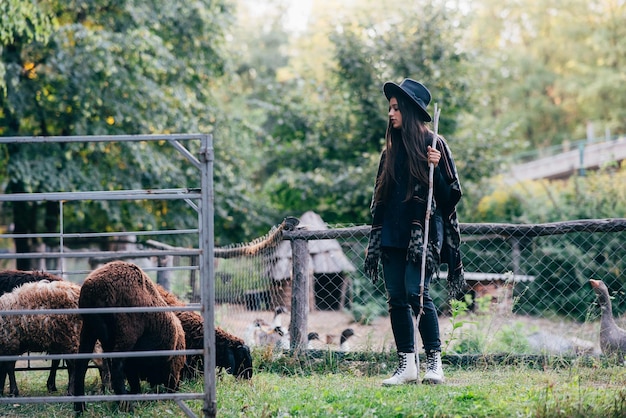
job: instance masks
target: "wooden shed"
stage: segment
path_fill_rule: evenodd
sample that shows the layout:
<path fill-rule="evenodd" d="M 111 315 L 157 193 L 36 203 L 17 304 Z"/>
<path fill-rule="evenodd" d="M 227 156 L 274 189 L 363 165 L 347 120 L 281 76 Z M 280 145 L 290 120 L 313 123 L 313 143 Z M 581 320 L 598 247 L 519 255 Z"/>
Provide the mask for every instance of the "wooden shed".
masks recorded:
<path fill-rule="evenodd" d="M 485 297 L 489 297 L 502 311 L 509 312 L 513 304 L 513 287 L 518 283 L 531 282 L 535 280 L 534 276 L 506 273 L 465 272 L 465 278 L 471 293 L 474 299 Z M 441 277 L 446 277 L 443 273 Z"/>
<path fill-rule="evenodd" d="M 334 239 L 308 240 L 309 264 L 309 303 L 310 309 L 325 310 L 342 310 L 348 305 L 351 280 L 349 274 L 357 270 L 344 253 L 338 241 Z M 274 306 L 283 305 L 289 307 L 291 303 L 292 265 L 292 253 L 290 241 L 283 241 L 279 245 L 273 259 L 268 264 L 268 274 L 271 280 L 271 298 Z M 311 211 L 307 211 L 300 217 L 299 229 L 316 230 L 325 230 L 329 228 L 319 215 Z"/>

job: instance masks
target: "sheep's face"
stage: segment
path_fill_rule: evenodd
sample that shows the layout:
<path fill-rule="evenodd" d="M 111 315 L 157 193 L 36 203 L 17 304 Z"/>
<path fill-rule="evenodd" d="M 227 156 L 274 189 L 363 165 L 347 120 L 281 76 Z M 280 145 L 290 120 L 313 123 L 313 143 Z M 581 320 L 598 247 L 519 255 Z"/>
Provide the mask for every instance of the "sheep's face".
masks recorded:
<path fill-rule="evenodd" d="M 240 378 L 247 379 L 251 379 L 253 374 L 252 365 L 252 358 L 249 347 L 245 345 L 238 345 L 233 351 L 234 358 L 234 362 L 233 366 L 230 371 L 235 377 Z"/>

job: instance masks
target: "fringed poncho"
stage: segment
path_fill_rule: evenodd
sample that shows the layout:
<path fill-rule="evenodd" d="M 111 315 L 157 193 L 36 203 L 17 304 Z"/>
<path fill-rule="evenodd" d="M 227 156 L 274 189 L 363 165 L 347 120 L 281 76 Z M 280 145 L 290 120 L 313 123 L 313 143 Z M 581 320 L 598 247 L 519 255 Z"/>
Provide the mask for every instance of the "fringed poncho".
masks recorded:
<path fill-rule="evenodd" d="M 444 227 L 444 237 L 440 252 L 437 244 L 429 241 L 427 245 L 426 264 L 429 274 L 438 273 L 440 264 L 448 264 L 448 290 L 450 298 L 456 299 L 462 297 L 467 287 L 464 277 L 464 273 L 460 248 L 460 232 L 456 209 L 456 205 L 462 196 L 462 192 L 455 164 L 448 146 L 443 138 L 439 136 L 437 148 L 441 153 L 441 158 L 436 169 L 436 175 L 441 176 L 443 180 L 436 183 L 436 187 L 444 187 L 448 190 L 437 190 L 433 193 L 432 214 L 436 208 L 441 210 Z M 409 208 L 411 215 L 411 229 L 410 238 L 407 250 L 407 261 L 421 263 L 424 236 L 424 226 L 426 211 L 426 202 L 428 195 L 428 185 L 418 184 L 413 191 L 413 195 L 409 203 Z M 366 272 L 375 283 L 378 279 L 379 269 L 379 263 L 381 256 L 381 235 L 385 206 L 373 198 L 371 208 L 373 220 L 369 238 L 364 268 Z M 378 183 L 385 157 L 385 151 L 381 155 L 378 172 L 375 185 Z M 446 196 L 438 202 L 436 196 Z"/>

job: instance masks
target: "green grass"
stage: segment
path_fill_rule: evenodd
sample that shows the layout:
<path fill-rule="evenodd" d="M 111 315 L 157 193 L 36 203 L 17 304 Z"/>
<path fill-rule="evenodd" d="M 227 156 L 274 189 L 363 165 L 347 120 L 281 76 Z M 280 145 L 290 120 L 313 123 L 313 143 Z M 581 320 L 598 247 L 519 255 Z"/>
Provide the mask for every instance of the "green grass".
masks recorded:
<path fill-rule="evenodd" d="M 265 353 L 255 353 L 256 364 L 261 364 L 251 382 L 237 382 L 229 374 L 219 378 L 217 389 L 218 417 L 511 417 L 626 417 L 626 368 L 598 361 L 553 362 L 543 368 L 522 363 L 504 365 L 486 364 L 463 367 L 445 365 L 446 385 L 430 386 L 421 384 L 387 388 L 380 385 L 395 366 L 393 359 L 385 356 L 355 361 L 333 356 L 323 356 L 315 360 L 295 361 L 289 358 L 264 362 Z M 0 404 L 0 417 L 74 417 L 71 404 L 19 404 L 19 398 L 12 405 Z M 181 417 L 186 416 L 174 402 L 143 402 L 135 406 L 135 417 Z M 45 396 L 45 372 L 19 372 L 18 376 L 21 393 L 25 396 Z M 90 403 L 84 417 L 124 417 L 130 415 L 117 412 L 114 404 L 110 402 Z M 186 392 L 202 392 L 202 381 L 185 382 L 181 389 Z M 202 401 L 185 403 L 200 417 Z M 88 380 L 88 388 L 95 391 L 99 383 L 95 375 Z M 64 370 L 58 378 L 59 390 L 66 383 Z"/>
<path fill-rule="evenodd" d="M 624 386 L 625 376 L 623 370 L 577 370 L 544 371 L 510 367 L 500 367 L 493 369 L 471 370 L 448 370 L 447 384 L 438 386 L 416 385 L 387 388 L 381 387 L 380 382 L 385 376 L 359 376 L 347 374 L 334 374 L 287 377 L 274 374 L 260 375 L 252 385 L 235 385 L 231 383 L 223 383 L 219 391 L 219 410 L 221 416 L 270 417 L 300 416 L 305 417 L 540 417 L 623 417 L 626 413 L 626 390 Z M 612 377 L 607 377 L 604 372 L 615 373 Z"/>

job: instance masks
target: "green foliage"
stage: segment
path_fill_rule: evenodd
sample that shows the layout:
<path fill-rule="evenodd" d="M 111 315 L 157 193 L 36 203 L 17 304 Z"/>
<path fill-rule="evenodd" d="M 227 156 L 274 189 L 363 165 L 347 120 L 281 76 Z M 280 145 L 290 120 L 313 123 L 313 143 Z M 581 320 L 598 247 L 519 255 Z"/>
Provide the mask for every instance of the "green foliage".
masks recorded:
<path fill-rule="evenodd" d="M 605 281 L 610 289 L 623 289 L 624 283 L 621 273 L 624 268 L 623 257 L 618 256 L 623 252 L 620 237 L 610 233 L 604 237 L 591 237 L 587 234 L 569 234 L 567 238 L 544 240 L 531 273 L 537 276 L 520 298 L 517 312 L 543 315 L 554 313 L 581 321 L 585 320 L 588 308 L 595 299 L 595 294 L 591 292 L 588 283 L 589 279 L 593 278 Z M 622 314 L 626 308 L 623 298 L 615 300 L 614 309 L 617 315 Z M 605 251 L 612 251 L 613 257 L 605 257 Z M 547 299 L 544 295 L 551 295 Z"/>
<path fill-rule="evenodd" d="M 518 220 L 524 215 L 521 198 L 520 197 L 512 193 L 502 190 L 496 190 L 491 194 L 483 198 L 479 203 L 478 208 L 480 218 L 486 221 L 498 219 L 507 219 L 513 221 Z"/>
<path fill-rule="evenodd" d="M 551 3 L 484 0 L 473 4 L 471 16 L 473 24 L 468 40 L 480 65 L 475 66 L 472 76 L 478 101 L 474 112 L 481 124 L 496 132 L 510 133 L 522 148 L 533 149 L 585 137 L 587 121 L 597 121 L 614 132 L 624 132 L 623 115 L 623 95 L 614 90 L 618 85 L 613 82 L 625 55 L 616 56 L 616 40 L 624 35 L 623 25 L 615 24 L 626 16 L 625 4 L 601 1 L 559 1 Z M 607 86 L 613 86 L 612 94 L 607 94 Z M 571 54 L 575 50 L 585 51 L 580 54 Z"/>
<path fill-rule="evenodd" d="M 432 103 L 438 103 L 444 110 L 440 122 L 440 133 L 447 134 L 454 131 L 458 112 L 466 106 L 469 95 L 466 89 L 467 57 L 455 44 L 460 41 L 466 20 L 461 14 L 440 4 L 427 1 L 421 1 L 400 9 L 388 9 L 384 16 L 368 15 L 357 22 L 352 23 L 347 19 L 336 31 L 331 38 L 336 46 L 337 71 L 339 81 L 349 96 L 356 112 L 358 137 L 369 138 L 367 151 L 376 151 L 380 149 L 381 140 L 384 136 L 387 121 L 386 100 L 380 92 L 384 81 L 400 82 L 405 77 L 415 78 L 425 83 L 433 95 Z"/>
<path fill-rule="evenodd" d="M 460 317 L 465 315 L 468 311 L 468 307 L 471 302 L 471 296 L 467 294 L 465 300 L 461 301 L 454 299 L 450 301 L 450 316 L 449 320 L 452 326 L 449 337 L 444 341 L 442 352 L 443 356 L 448 352 L 451 344 L 456 338 L 456 331 L 468 323 L 472 323 L 463 320 L 462 321 Z"/>
<path fill-rule="evenodd" d="M 513 323 L 513 324 L 505 326 L 499 332 L 498 344 L 489 351 L 492 352 L 521 353 L 526 353 L 530 351 L 530 347 L 525 330 L 523 323 Z"/>
<path fill-rule="evenodd" d="M 458 340 L 454 347 L 454 351 L 458 353 L 473 355 L 476 354 L 482 354 L 486 352 L 486 337 L 483 333 L 472 331 L 464 333 L 463 337 L 458 339 Z"/>
<path fill-rule="evenodd" d="M 247 258 L 238 258 L 236 259 L 220 259 L 219 265 L 215 273 L 216 277 L 215 286 L 215 297 L 217 301 L 243 301 L 245 292 L 250 291 L 268 292 L 270 288 L 270 281 L 269 277 L 263 277 L 264 268 L 262 259 L 258 258 L 251 259 Z M 251 278 L 249 272 L 255 272 Z"/>
<path fill-rule="evenodd" d="M 452 326 L 449 336 L 445 341 L 444 352 L 453 352 L 457 354 L 463 354 L 472 355 L 494 353 L 522 354 L 531 352 L 530 345 L 528 341 L 527 328 L 522 322 L 516 322 L 502 326 L 490 339 L 491 329 L 496 318 L 496 314 L 492 313 L 492 298 L 488 295 L 472 300 L 471 296 L 466 295 L 464 301 L 452 300 L 450 321 Z M 473 304 L 473 311 L 469 311 L 469 306 Z"/>
<path fill-rule="evenodd" d="M 516 296 L 520 299 L 514 310 L 519 313 L 537 315 L 556 314 L 584 322 L 587 308 L 595 299 L 588 286 L 588 280 L 593 278 L 605 281 L 610 289 L 619 290 L 626 284 L 622 272 L 626 270 L 622 240 L 619 233 L 571 233 L 561 236 L 528 238 L 520 237 L 518 243 L 520 248 L 519 273 L 534 276 L 536 280 L 524 286 L 517 286 Z M 626 171 L 624 167 L 607 169 L 589 173 L 584 177 L 573 177 L 565 181 L 534 181 L 519 183 L 506 189 L 496 178 L 479 204 L 477 213 L 467 221 L 542 223 L 567 220 L 597 218 L 621 218 L 626 210 L 623 184 L 626 180 Z M 501 239 L 494 239 L 463 243 L 464 261 L 469 271 L 501 272 L 512 270 L 514 262 L 510 248 Z M 616 299 L 614 308 L 617 315 L 625 313 L 626 303 Z"/>
<path fill-rule="evenodd" d="M 369 324 L 375 319 L 379 317 L 388 315 L 387 307 L 386 294 L 384 283 L 382 279 L 373 284 L 369 278 L 362 274 L 357 274 L 352 276 L 352 302 L 350 305 L 350 312 L 357 323 L 365 324 Z M 360 260 L 353 260 L 352 263 L 360 263 Z"/>
<path fill-rule="evenodd" d="M 362 1 L 342 6 L 341 11 L 320 3 L 313 7 L 309 26 L 296 34 L 288 32 L 283 25 L 287 3 L 276 0 L 261 8 L 253 2 L 203 1 L 186 3 L 157 0 L 98 2 L 29 1 L 5 0 L 0 4 L 0 135 L 78 135 L 189 132 L 213 133 L 215 141 L 215 209 L 216 243 L 221 246 L 259 236 L 285 216 L 314 210 L 330 223 L 369 224 L 368 208 L 386 123 L 386 100 L 380 91 L 383 81 L 414 77 L 428 85 L 442 111 L 440 130 L 451 146 L 466 194 L 459 207 L 462 222 L 523 222 L 608 217 L 609 212 L 623 215 L 625 199 L 613 199 L 602 184 L 579 183 L 564 195 L 550 187 L 528 211 L 526 190 L 491 183 L 488 179 L 505 167 L 512 154 L 586 136 L 587 120 L 614 134 L 624 134 L 623 51 L 625 4 L 600 0 L 549 3 L 482 0 L 464 5 L 423 0 L 399 7 L 390 1 Z M 88 189 L 115 183 L 119 187 L 197 183 L 197 172 L 175 162 L 177 152 L 161 145 L 103 150 L 91 145 L 75 145 L 42 151 L 3 146 L 0 155 L 0 183 L 6 192 Z M 105 230 L 183 226 L 192 215 L 186 207 L 157 207 L 149 214 L 109 205 L 84 205 L 69 222 L 70 230 Z M 38 225 L 38 232 L 50 231 L 55 223 L 49 206 L 16 209 L 15 225 Z M 118 169 L 119 159 L 130 157 L 128 171 Z M 86 160 L 93 166 L 87 171 L 79 166 Z"/>
<path fill-rule="evenodd" d="M 0 96 L 0 135 L 74 135 L 190 132 L 211 133 L 228 124 L 225 112 L 216 106 L 214 79 L 222 76 L 226 63 L 224 37 L 232 17 L 228 2 L 205 0 L 187 4 L 158 1 L 121 1 L 105 4 L 94 2 L 65 3 L 32 0 L 7 9 L 0 39 L 2 85 L 10 86 Z M 198 187 L 198 173 L 168 144 L 122 144 L 118 146 L 85 143 L 37 146 L 10 145 L 3 149 L 0 179 L 10 179 L 5 190 L 10 193 L 30 192 L 186 187 Z M 237 240 L 253 229 L 246 226 L 246 218 L 259 211 L 263 201 L 254 198 L 250 175 L 242 169 L 249 165 L 232 151 L 237 146 L 231 132 L 227 143 L 217 132 L 215 146 L 216 237 L 220 245 Z M 67 213 L 66 230 L 99 231 L 133 229 L 184 228 L 195 222 L 196 214 L 184 204 L 166 203 L 145 204 L 137 210 L 125 204 L 87 202 Z M 15 208 L 17 232 L 54 232 L 57 228 L 53 212 L 45 205 L 33 204 L 30 210 Z M 45 226 L 35 220 L 47 218 Z M 191 143 L 191 153 L 198 152 Z"/>
<path fill-rule="evenodd" d="M 7 176 L 11 179 L 7 187 L 8 192 L 35 192 L 137 189 L 172 188 L 185 184 L 190 187 L 197 186 L 197 176 L 190 184 L 185 171 L 189 164 L 182 156 L 173 154 L 170 144 L 124 143 L 111 144 L 95 143 L 67 144 L 24 144 L 17 146 L 7 167 Z M 169 201 L 135 202 L 100 201 L 68 202 L 64 206 L 64 232 L 107 231 L 131 229 L 136 230 L 152 230 L 170 228 L 190 228 L 194 226 L 197 215 L 186 203 Z M 59 230 L 56 221 L 59 211 L 48 213 L 50 204 L 29 204 L 32 212 L 15 214 L 23 218 L 27 228 L 32 232 L 43 231 L 53 232 Z M 197 243 L 197 239 L 178 237 L 171 244 L 192 245 Z M 19 202 L 7 207 L 20 208 Z"/>
<path fill-rule="evenodd" d="M 479 329 L 473 329 L 463 333 L 454 346 L 454 352 L 458 354 L 478 355 L 482 355 L 490 353 L 501 353 L 516 354 L 529 353 L 531 350 L 524 329 L 524 325 L 519 323 L 515 323 L 508 325 L 502 327 L 493 339 L 489 339 L 483 331 Z"/>
<path fill-rule="evenodd" d="M 371 300 L 360 304 L 355 304 L 351 305 L 350 311 L 356 323 L 366 325 L 370 325 L 375 319 L 385 315 L 387 312 L 384 307 L 380 302 Z"/>
<path fill-rule="evenodd" d="M 15 51 L 5 51 L 5 46 L 11 45 L 17 43 L 46 42 L 52 31 L 52 19 L 45 11 L 38 8 L 35 1 L 13 0 L 3 0 L 0 4 L 0 52 L 4 56 L 14 55 Z M 0 60 L 0 96 L 6 96 L 7 92 L 7 72 L 14 70 L 14 63 L 9 60 Z M 28 63 L 27 71 L 32 69 L 31 63 Z"/>
<path fill-rule="evenodd" d="M 335 71 L 329 73 L 323 84 L 297 75 L 280 83 L 270 80 L 275 89 L 263 98 L 269 111 L 262 131 L 268 133 L 263 139 L 269 150 L 262 174 L 264 181 L 263 194 L 270 196 L 274 207 L 285 214 L 301 213 L 307 210 L 315 210 L 326 222 L 363 224 L 370 221 L 369 206 L 378 159 L 386 126 L 386 101 L 381 92 L 382 82 L 392 79 L 399 82 L 403 77 L 416 77 L 424 81 L 437 97 L 445 98 L 447 112 L 441 123 L 443 132 L 453 131 L 456 116 L 463 105 L 466 92 L 463 87 L 462 55 L 452 46 L 460 34 L 452 15 L 439 7 L 413 7 L 391 17 L 398 20 L 392 28 L 380 25 L 380 20 L 373 16 L 359 22 L 354 15 L 346 14 L 334 28 L 330 36 L 337 65 Z"/>

